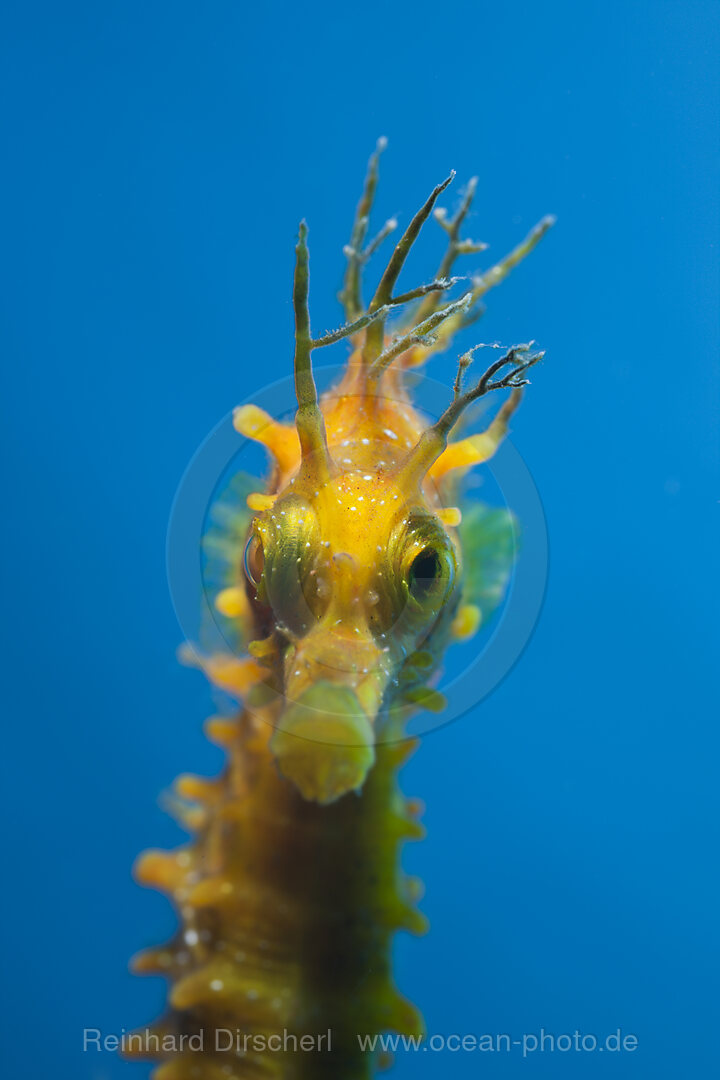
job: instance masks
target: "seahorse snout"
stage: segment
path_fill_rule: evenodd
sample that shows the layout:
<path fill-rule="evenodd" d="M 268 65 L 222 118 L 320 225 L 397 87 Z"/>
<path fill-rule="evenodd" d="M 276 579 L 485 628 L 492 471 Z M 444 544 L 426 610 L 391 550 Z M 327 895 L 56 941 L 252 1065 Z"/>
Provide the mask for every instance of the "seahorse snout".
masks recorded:
<path fill-rule="evenodd" d="M 297 787 L 305 799 L 324 804 L 332 803 L 347 792 L 360 789 L 375 758 L 373 729 L 354 692 L 349 688 L 328 682 L 318 682 L 304 691 L 297 701 L 290 703 L 283 712 L 270 745 L 281 773 Z"/>

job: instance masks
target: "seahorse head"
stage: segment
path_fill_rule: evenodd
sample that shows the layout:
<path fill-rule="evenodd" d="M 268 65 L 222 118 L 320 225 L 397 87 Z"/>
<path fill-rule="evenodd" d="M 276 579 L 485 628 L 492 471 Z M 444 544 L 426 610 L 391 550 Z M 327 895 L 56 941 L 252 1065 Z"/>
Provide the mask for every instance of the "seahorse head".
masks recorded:
<path fill-rule="evenodd" d="M 360 787 L 373 763 L 378 733 L 390 715 L 433 696 L 428 684 L 457 625 L 462 593 L 462 557 L 457 532 L 461 512 L 448 503 L 448 474 L 489 457 L 506 431 L 508 417 L 519 402 L 525 371 L 542 356 L 523 345 L 509 350 L 466 390 L 461 383 L 474 351 L 461 357 L 452 400 L 438 420 L 430 424 L 410 402 L 403 374 L 448 341 L 492 282 L 475 279 L 471 288 L 449 304 L 440 299 L 457 281 L 447 277 L 447 258 L 436 281 L 398 297 L 393 290 L 411 245 L 449 179 L 437 187 L 403 233 L 367 309 L 360 299 L 359 271 L 365 258 L 361 250 L 377 173 L 377 154 L 371 164 L 350 247 L 343 299 L 348 323 L 340 330 L 315 339 L 311 335 L 308 302 L 309 262 L 306 225 L 300 225 L 294 282 L 296 418 L 294 426 L 280 424 L 250 405 L 235 411 L 236 429 L 264 443 L 275 457 L 270 490 L 251 496 L 247 503 L 256 511 L 246 552 L 247 581 L 256 621 L 265 636 L 254 647 L 271 669 L 282 704 L 276 712 L 271 747 L 281 772 L 309 799 L 326 804 Z M 489 391 L 509 387 L 512 394 L 487 431 L 448 446 L 448 436 L 465 407 Z M 341 384 L 319 398 L 310 360 L 314 349 L 345 338 L 352 343 L 352 352 Z M 417 301 L 410 319 L 389 333 L 388 317 L 407 301 Z M 453 258 L 459 251 L 458 229 L 472 196 L 472 188 L 449 227 Z M 528 251 L 546 226 L 525 242 Z"/>
<path fill-rule="evenodd" d="M 282 771 L 296 782 L 305 796 L 324 802 L 361 785 L 373 760 L 379 713 L 402 689 L 406 695 L 412 688 L 411 674 L 420 651 L 423 679 L 443 649 L 459 596 L 460 549 L 443 522 L 443 512 L 435 492 L 407 482 L 403 469 L 408 456 L 398 452 L 389 436 L 376 391 L 364 397 L 342 394 L 326 406 L 326 428 L 333 436 L 343 407 L 354 401 L 358 419 L 350 438 L 334 439 L 307 458 L 267 510 L 255 519 L 250 550 L 259 603 L 271 610 L 275 636 L 282 639 L 282 675 L 285 704 L 272 745 Z"/>

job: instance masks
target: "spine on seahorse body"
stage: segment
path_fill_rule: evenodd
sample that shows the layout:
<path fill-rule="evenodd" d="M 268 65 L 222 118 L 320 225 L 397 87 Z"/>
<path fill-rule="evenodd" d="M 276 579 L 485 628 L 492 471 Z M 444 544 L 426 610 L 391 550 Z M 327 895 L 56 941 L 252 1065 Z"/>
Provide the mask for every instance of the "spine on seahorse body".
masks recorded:
<path fill-rule="evenodd" d="M 198 805 L 188 813 L 197 833 L 192 843 L 172 852 L 147 852 L 135 868 L 139 882 L 166 892 L 176 907 L 180 926 L 173 941 L 140 955 L 133 966 L 138 973 L 165 975 L 170 981 L 170 1011 L 153 1029 L 145 1049 L 164 1062 L 154 1072 L 155 1080 L 229 1080 L 250 1077 L 364 1080 L 372 1075 L 378 1060 L 361 1048 L 358 1036 L 389 1031 L 419 1035 L 423 1029 L 419 1013 L 395 988 L 389 967 L 390 940 L 398 928 L 423 933 L 426 922 L 415 906 L 420 886 L 400 870 L 398 852 L 404 841 L 422 837 L 418 805 L 401 796 L 396 773 L 414 746 L 408 741 L 377 746 L 377 760 L 362 791 L 326 806 L 307 801 L 278 772 L 266 745 L 273 728 L 243 712 L 237 722 L 210 720 L 207 733 L 228 751 L 227 768 L 217 780 L 180 777 L 177 795 Z M 179 1034 L 196 1035 L 195 1049 L 179 1043 Z"/>

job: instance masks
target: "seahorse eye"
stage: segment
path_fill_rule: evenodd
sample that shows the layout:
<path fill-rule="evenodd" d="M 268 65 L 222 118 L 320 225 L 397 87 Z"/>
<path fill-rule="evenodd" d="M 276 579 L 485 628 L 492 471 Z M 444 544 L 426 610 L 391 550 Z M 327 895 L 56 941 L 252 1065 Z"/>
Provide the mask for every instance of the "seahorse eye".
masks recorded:
<path fill-rule="evenodd" d="M 393 632 L 415 638 L 431 627 L 451 595 L 456 582 L 458 570 L 457 553 L 453 542 L 436 516 L 422 509 L 409 514 L 398 526 L 391 536 L 388 544 L 387 559 L 378 582 L 377 591 L 381 598 L 374 621 L 386 631 L 388 626 L 393 626 Z"/>
<path fill-rule="evenodd" d="M 257 588 L 260 582 L 262 576 L 264 565 L 264 552 L 262 542 L 260 538 L 257 534 L 252 534 L 248 540 L 245 547 L 243 561 L 245 575 L 252 585 Z"/>
<path fill-rule="evenodd" d="M 429 544 L 414 553 L 407 571 L 407 585 L 410 596 L 423 607 L 438 608 L 445 600 L 454 584 L 456 567 L 455 556 L 449 542 L 434 544 Z"/>
<path fill-rule="evenodd" d="M 421 593 L 432 587 L 441 576 L 442 572 L 441 560 L 436 549 L 427 547 L 414 557 L 409 570 L 408 581 L 410 589 L 416 593 Z"/>
<path fill-rule="evenodd" d="M 267 518 L 256 521 L 256 533 L 261 537 L 260 548 L 262 559 L 259 579 L 251 563 L 248 573 L 251 579 L 257 582 L 259 599 L 271 607 L 281 623 L 300 633 L 319 617 L 326 604 L 319 585 L 317 569 L 321 548 L 318 521 L 312 508 L 301 498 L 293 496 L 276 506 Z"/>

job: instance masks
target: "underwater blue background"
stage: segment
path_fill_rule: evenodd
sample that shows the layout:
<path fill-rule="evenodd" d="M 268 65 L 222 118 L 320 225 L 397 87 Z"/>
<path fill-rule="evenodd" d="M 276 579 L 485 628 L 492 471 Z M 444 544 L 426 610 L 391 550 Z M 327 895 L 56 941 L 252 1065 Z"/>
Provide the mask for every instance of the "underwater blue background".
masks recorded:
<path fill-rule="evenodd" d="M 426 880 L 430 936 L 397 941 L 397 978 L 436 1033 L 633 1033 L 639 1041 L 634 1053 L 401 1054 L 393 1076 L 631 1078 L 710 1076 L 717 1058 L 718 954 L 718 518 L 720 514 L 718 333 L 720 6 L 717 2 L 370 3 L 37 3 L 9 5 L 3 17 L 4 229 L 2 438 L 5 452 L 3 589 L 5 901 L 3 1052 L 9 1076 L 104 1080 L 147 1076 L 147 1068 L 80 1052 L 83 1026 L 116 1033 L 153 1019 L 163 999 L 162 983 L 127 975 L 128 956 L 172 932 L 168 902 L 132 883 L 129 867 L 142 847 L 174 845 L 183 835 L 156 803 L 179 771 L 214 772 L 222 759 L 200 732 L 212 705 L 205 681 L 174 659 L 180 637 L 165 576 L 165 534 L 174 491 L 197 445 L 234 404 L 290 370 L 292 246 L 300 217 L 310 221 L 314 326 L 337 326 L 342 256 L 367 157 L 379 134 L 389 136 L 377 207 L 377 224 L 397 211 L 403 223 L 450 168 L 481 178 L 469 233 L 503 254 L 546 211 L 558 214 L 558 225 L 526 263 L 489 297 L 486 320 L 461 341 L 538 339 L 549 354 L 514 425 L 513 442 L 532 470 L 547 516 L 550 550 L 549 586 L 538 629 L 509 678 L 470 715 L 428 736 L 403 775 L 403 787 L 427 801 L 427 840 L 406 850 L 405 865 Z M 431 273 L 443 241 L 432 222 L 403 280 L 410 286 Z M 430 374 L 449 385 L 455 370 L 453 353 L 433 361 Z"/>

